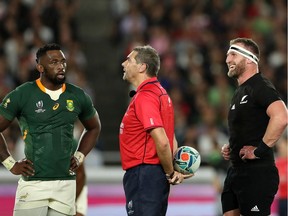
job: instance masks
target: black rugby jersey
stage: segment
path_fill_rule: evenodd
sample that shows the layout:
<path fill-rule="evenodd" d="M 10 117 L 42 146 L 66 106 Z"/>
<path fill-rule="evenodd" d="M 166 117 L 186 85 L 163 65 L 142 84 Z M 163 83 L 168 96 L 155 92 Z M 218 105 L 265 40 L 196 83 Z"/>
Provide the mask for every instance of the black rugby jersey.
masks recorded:
<path fill-rule="evenodd" d="M 240 157 L 239 152 L 242 147 L 246 145 L 258 146 L 262 139 L 264 135 L 269 121 L 269 117 L 266 113 L 266 110 L 270 104 L 277 100 L 281 100 L 279 93 L 276 90 L 273 84 L 259 73 L 257 73 L 237 88 L 231 101 L 228 117 L 228 121 L 230 137 L 229 141 L 231 149 L 231 160 L 232 164 L 237 165 L 244 163 Z M 273 151 L 271 148 L 271 153 L 266 157 L 261 159 L 268 161 L 274 162 Z M 253 161 L 247 161 L 253 163 L 254 159 Z"/>

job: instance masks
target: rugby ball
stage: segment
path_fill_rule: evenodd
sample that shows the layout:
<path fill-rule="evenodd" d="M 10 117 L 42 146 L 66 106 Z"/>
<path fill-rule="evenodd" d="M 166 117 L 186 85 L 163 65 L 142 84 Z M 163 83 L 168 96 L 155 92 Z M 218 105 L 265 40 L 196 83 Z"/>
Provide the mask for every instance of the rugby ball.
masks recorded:
<path fill-rule="evenodd" d="M 201 161 L 201 157 L 199 153 L 195 148 L 188 146 L 182 146 L 178 148 L 174 157 L 174 169 L 179 172 L 183 174 L 193 174 L 199 169 Z"/>

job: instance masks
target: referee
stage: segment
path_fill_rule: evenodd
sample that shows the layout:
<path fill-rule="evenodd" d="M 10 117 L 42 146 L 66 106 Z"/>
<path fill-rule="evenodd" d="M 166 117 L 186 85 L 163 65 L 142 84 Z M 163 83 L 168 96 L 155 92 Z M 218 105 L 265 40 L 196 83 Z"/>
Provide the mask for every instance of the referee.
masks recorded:
<path fill-rule="evenodd" d="M 162 216 L 166 215 L 170 184 L 179 184 L 185 179 L 193 175 L 184 175 L 174 170 L 172 161 L 173 155 L 176 150 L 178 145 L 174 133 L 174 111 L 172 101 L 157 79 L 158 72 L 160 67 L 160 59 L 158 54 L 155 49 L 150 46 L 140 46 L 134 48 L 127 58 L 122 64 L 124 71 L 123 79 L 127 81 L 135 87 L 136 91 L 129 93 L 132 97 L 131 101 L 121 123 L 119 136 L 122 167 L 126 171 L 123 181 L 126 199 L 126 207 L 127 215 L 148 216 Z"/>
<path fill-rule="evenodd" d="M 273 147 L 287 126 L 287 122 L 288 116 L 286 107 L 272 83 L 268 80 L 259 72 L 258 67 L 260 56 L 260 52 L 258 46 L 252 39 L 246 38 L 237 38 L 230 41 L 230 47 L 227 53 L 226 61 L 228 68 L 228 76 L 236 79 L 238 83 L 238 87 L 231 101 L 228 119 L 230 137 L 229 144 L 225 144 L 222 148 L 222 154 L 224 159 L 232 161 L 232 165 L 229 169 L 224 184 L 222 195 L 222 207 L 224 216 L 267 216 L 271 214 L 270 209 L 275 195 L 278 189 L 279 179 L 278 171 L 275 165 L 273 151 Z"/>

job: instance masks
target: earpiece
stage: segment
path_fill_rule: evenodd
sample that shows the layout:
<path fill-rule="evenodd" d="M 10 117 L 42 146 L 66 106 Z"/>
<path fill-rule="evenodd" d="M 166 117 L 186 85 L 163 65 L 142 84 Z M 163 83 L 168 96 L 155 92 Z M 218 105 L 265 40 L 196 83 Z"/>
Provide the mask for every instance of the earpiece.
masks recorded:
<path fill-rule="evenodd" d="M 136 91 L 134 90 L 132 90 L 129 92 L 129 96 L 132 98 L 136 93 Z"/>

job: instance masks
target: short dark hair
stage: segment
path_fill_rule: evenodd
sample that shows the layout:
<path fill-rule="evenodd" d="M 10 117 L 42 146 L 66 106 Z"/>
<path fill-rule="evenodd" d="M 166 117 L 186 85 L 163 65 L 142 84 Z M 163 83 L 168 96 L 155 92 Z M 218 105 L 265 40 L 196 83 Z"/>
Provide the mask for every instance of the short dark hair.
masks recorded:
<path fill-rule="evenodd" d="M 256 56 L 260 61 L 260 51 L 258 46 L 257 43 L 250 38 L 237 38 L 230 41 L 230 46 L 234 44 L 239 43 L 243 44 L 245 48 L 252 52 L 252 53 L 256 55 Z"/>
<path fill-rule="evenodd" d="M 55 43 L 49 43 L 51 44 L 47 44 L 42 47 L 40 47 L 36 53 L 36 62 L 38 63 L 40 58 L 45 55 L 47 51 L 52 50 L 61 50 L 61 49 L 60 45 L 59 45 Z"/>
<path fill-rule="evenodd" d="M 156 50 L 149 45 L 144 45 L 146 46 L 137 46 L 132 50 L 137 52 L 135 59 L 137 63 L 142 63 L 146 64 L 147 68 L 147 72 L 148 76 L 152 77 L 157 76 L 160 69 L 160 59 L 159 55 Z"/>

